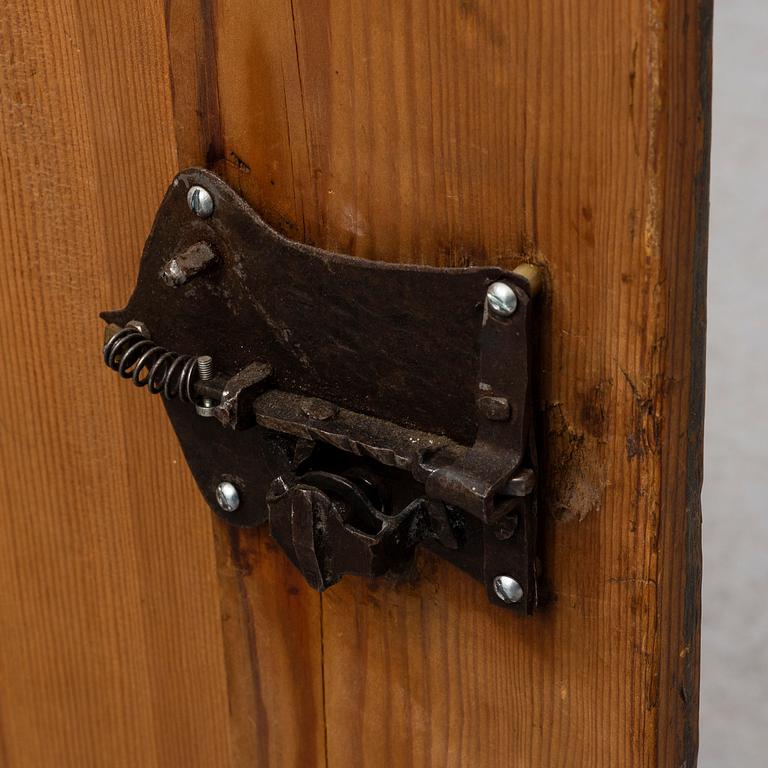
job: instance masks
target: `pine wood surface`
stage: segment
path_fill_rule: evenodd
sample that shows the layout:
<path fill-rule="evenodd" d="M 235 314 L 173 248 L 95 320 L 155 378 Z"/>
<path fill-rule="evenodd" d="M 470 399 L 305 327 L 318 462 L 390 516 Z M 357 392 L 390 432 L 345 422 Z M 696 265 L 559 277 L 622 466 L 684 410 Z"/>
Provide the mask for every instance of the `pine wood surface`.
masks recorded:
<path fill-rule="evenodd" d="M 38 0 L 3 3 L 0 15 L 0 167 L 3 203 L 0 207 L 0 348 L 2 352 L 0 449 L 0 765 L 10 768 L 47 766 L 110 767 L 226 766 L 230 755 L 226 673 L 211 522 L 192 484 L 160 403 L 129 386 L 118 386 L 99 357 L 103 329 L 97 312 L 123 304 L 132 290 L 143 241 L 176 164 L 162 7 L 138 0 L 103 1 Z"/>
<path fill-rule="evenodd" d="M 0 534 L 0 764 L 244 766 L 693 766 L 697 744 L 701 436 L 711 2 L 538 2 L 350 0 L 165 0 L 165 17 L 155 3 L 34 2 L 0 13 L 2 168 L 6 204 L 0 211 L 3 260 L 0 301 L 4 397 Z M 430 555 L 419 558 L 419 579 L 397 584 L 348 579 L 319 597 L 306 588 L 263 532 L 237 532 L 210 520 L 157 402 L 114 381 L 98 360 L 98 310 L 122 304 L 132 288 L 143 238 L 177 161 L 179 165 L 204 164 L 219 172 L 276 228 L 293 238 L 365 258 L 444 265 L 540 263 L 548 276 L 538 329 L 537 416 L 543 454 L 542 536 L 554 602 L 534 618 L 520 620 L 488 605 L 482 587 Z"/>
<path fill-rule="evenodd" d="M 444 564 L 422 557 L 420 581 L 394 586 L 349 579 L 322 596 L 323 663 L 328 761 L 330 765 L 593 766 L 692 764 L 696 748 L 698 625 L 701 348 L 707 169 L 709 9 L 707 3 L 451 2 L 249 2 L 234 0 L 200 8 L 193 2 L 170 2 L 168 13 L 180 165 L 206 163 L 233 184 L 270 223 L 291 237 L 361 257 L 442 265 L 539 262 L 549 275 L 541 316 L 538 415 L 546 452 L 544 538 L 555 603 L 530 621 L 515 621 L 486 605 L 481 587 Z M 185 39 L 179 20 L 198 11 L 197 40 Z M 194 43 L 198 57 L 184 55 Z"/>

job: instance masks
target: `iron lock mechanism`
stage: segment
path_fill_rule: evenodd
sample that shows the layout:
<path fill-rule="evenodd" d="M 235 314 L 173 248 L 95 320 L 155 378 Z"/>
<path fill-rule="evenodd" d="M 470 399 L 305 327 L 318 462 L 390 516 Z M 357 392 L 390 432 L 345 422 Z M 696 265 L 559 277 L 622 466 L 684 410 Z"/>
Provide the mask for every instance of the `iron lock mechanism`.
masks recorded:
<path fill-rule="evenodd" d="M 160 394 L 198 485 L 212 509 L 232 525 L 257 526 L 269 520 L 271 535 L 314 589 L 323 590 L 347 573 L 373 577 L 406 569 L 417 547 L 429 548 L 485 584 L 491 602 L 529 614 L 537 604 L 536 541 L 536 461 L 531 414 L 531 308 L 540 281 L 536 267 L 443 269 L 358 260 L 290 241 L 267 226 L 229 186 L 206 170 L 190 169 L 176 176 L 161 205 L 142 256 L 136 288 L 125 310 L 102 313 L 107 325 L 103 359 L 111 369 L 154 394 Z"/>

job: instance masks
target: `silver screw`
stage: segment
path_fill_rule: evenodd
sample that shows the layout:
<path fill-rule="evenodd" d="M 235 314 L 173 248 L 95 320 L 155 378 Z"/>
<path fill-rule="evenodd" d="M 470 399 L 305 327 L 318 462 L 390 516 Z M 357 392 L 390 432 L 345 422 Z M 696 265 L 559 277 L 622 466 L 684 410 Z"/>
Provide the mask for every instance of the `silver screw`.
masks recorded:
<path fill-rule="evenodd" d="M 237 510 L 240 504 L 239 492 L 234 484 L 228 481 L 221 481 L 217 487 L 216 492 L 216 499 L 218 504 L 221 509 L 227 512 L 233 512 Z"/>
<path fill-rule="evenodd" d="M 189 190 L 187 196 L 188 205 L 191 211 L 201 218 L 207 218 L 212 215 L 214 208 L 214 202 L 210 193 L 204 188 L 198 185 L 194 185 Z"/>
<path fill-rule="evenodd" d="M 207 381 L 211 379 L 213 370 L 212 359 L 211 355 L 204 355 L 197 358 L 198 375 L 201 381 Z M 209 398 L 203 398 L 202 402 L 196 405 L 196 412 L 202 416 L 209 417 L 214 415 L 214 402 Z"/>
<path fill-rule="evenodd" d="M 503 317 L 509 317 L 514 313 L 517 307 L 518 299 L 514 289 L 504 282 L 494 282 L 488 287 L 487 294 L 487 302 L 490 309 L 494 314 Z"/>
<path fill-rule="evenodd" d="M 509 576 L 505 575 L 499 575 L 494 578 L 493 585 L 496 596 L 505 603 L 512 604 L 519 602 L 523 596 L 523 590 L 520 584 L 516 580 Z"/>

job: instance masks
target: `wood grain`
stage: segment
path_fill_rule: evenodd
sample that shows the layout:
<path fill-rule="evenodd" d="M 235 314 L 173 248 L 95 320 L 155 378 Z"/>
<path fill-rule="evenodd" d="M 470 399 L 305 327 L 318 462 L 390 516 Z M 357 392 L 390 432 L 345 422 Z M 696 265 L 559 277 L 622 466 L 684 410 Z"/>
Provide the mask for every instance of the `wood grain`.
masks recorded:
<path fill-rule="evenodd" d="M 8 2 L 0 15 L 0 163 L 5 201 L 0 210 L 0 337 L 4 363 L 0 437 L 0 766 L 130 766 L 693 766 L 697 743 L 701 445 L 711 0 L 628 2 L 445 0 L 417 3 L 353 0 L 166 0 L 165 8 L 138 0 Z M 428 555 L 419 560 L 420 579 L 397 584 L 348 579 L 318 599 L 261 532 L 236 532 L 210 520 L 157 401 L 116 382 L 99 361 L 99 310 L 123 304 L 132 287 L 143 239 L 175 165 L 206 163 L 242 192 L 268 221 L 289 236 L 366 258 L 448 265 L 539 262 L 548 274 L 539 327 L 538 420 L 544 454 L 543 523 L 545 570 L 552 581 L 553 603 L 532 620 L 517 620 L 489 606 L 480 586 Z M 173 71 L 173 117 L 167 72 Z"/>
<path fill-rule="evenodd" d="M 428 3 L 292 0 L 205 2 L 170 0 L 169 31 L 177 133 L 181 164 L 205 162 L 243 193 L 269 222 L 291 237 L 366 258 L 445 265 L 541 263 L 549 274 L 539 327 L 538 419 L 545 456 L 543 519 L 546 568 L 552 583 L 554 604 L 531 620 L 517 621 L 487 605 L 480 586 L 429 556 L 420 559 L 421 578 L 413 584 L 375 584 L 349 578 L 322 597 L 322 625 L 328 765 L 336 766 L 693 766 L 696 752 L 700 562 L 699 506 L 708 163 L 710 0 L 627 2 L 444 0 Z M 187 30 L 198 30 L 190 43 L 206 63 L 184 55 Z M 176 13 L 195 19 L 185 31 L 172 22 Z"/>
<path fill-rule="evenodd" d="M 234 764 L 281 767 L 326 765 L 326 739 L 323 686 L 321 601 L 270 539 L 266 530 L 235 530 L 218 521 L 214 525 L 223 620 L 223 633 L 230 704 L 230 729 Z M 252 171 L 232 150 L 224 151 L 220 106 L 222 99 L 237 100 L 238 84 L 252 75 L 239 59 L 224 76 L 220 69 L 218 41 L 223 26 L 230 37 L 238 35 L 238 7 L 221 16 L 217 4 L 195 0 L 171 0 L 166 3 L 166 23 L 170 61 L 186 75 L 173 78 L 175 126 L 180 167 L 208 164 L 240 190 Z M 271 134 L 254 130 L 254 138 L 274 149 L 282 139 L 282 125 Z M 270 186 L 281 191 L 292 182 L 285 174 Z M 285 21 L 262 7 L 275 25 Z M 259 115 L 249 117 L 249 128 L 259 123 Z M 293 234 L 301 240 L 303 231 Z M 245 48 L 246 56 L 256 55 Z"/>
<path fill-rule="evenodd" d="M 116 383 L 100 361 L 100 310 L 122 304 L 132 288 L 143 240 L 176 164 L 162 7 L 138 0 L 87 2 L 37 0 L 5 3 L 0 14 L 0 170 L 4 200 L 0 210 L 0 347 L 2 351 L 0 438 L 0 764 L 4 766 L 225 766 L 230 764 L 226 675 L 211 524 L 158 403 Z"/>

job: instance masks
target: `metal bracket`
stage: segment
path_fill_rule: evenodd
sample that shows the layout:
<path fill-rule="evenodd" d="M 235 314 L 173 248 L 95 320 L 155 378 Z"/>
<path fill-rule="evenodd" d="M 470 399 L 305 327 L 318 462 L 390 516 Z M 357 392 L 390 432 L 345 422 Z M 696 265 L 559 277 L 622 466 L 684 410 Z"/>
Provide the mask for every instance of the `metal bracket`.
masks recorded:
<path fill-rule="evenodd" d="M 358 260 L 290 241 L 268 227 L 230 187 L 208 171 L 190 168 L 177 176 L 163 200 L 144 250 L 135 291 L 125 309 L 101 314 L 108 325 L 103 357 L 108 366 L 162 397 L 191 469 L 210 507 L 231 524 L 255 527 L 269 520 L 272 535 L 313 587 L 322 591 L 345 574 L 378 576 L 407 567 L 417 546 L 429 548 L 484 583 L 491 601 L 528 614 L 536 606 L 536 458 L 531 426 L 530 363 L 531 305 L 540 280 L 535 267 L 442 269 Z"/>

